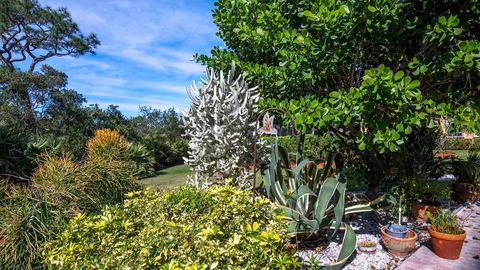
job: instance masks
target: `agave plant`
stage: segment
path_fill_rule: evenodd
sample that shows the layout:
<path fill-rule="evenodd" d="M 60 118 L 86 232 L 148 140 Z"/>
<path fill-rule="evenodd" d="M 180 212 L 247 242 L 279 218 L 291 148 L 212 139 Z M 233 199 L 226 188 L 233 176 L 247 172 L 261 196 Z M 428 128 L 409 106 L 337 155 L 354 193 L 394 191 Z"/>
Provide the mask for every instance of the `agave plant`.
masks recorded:
<path fill-rule="evenodd" d="M 291 234 L 308 233 L 314 233 L 324 230 L 333 230 L 332 237 L 339 229 L 345 231 L 343 238 L 343 245 L 336 262 L 328 267 L 339 267 L 344 264 L 356 248 L 356 236 L 351 226 L 343 222 L 343 215 L 369 211 L 390 206 L 392 198 L 384 196 L 368 203 L 345 207 L 346 180 L 342 173 L 343 163 L 341 156 L 331 153 L 326 156 L 324 166 L 320 168 L 313 162 L 307 159 L 297 159 L 295 168 L 289 168 L 288 152 L 275 141 L 272 145 L 269 165 L 262 170 L 263 183 L 267 197 L 285 210 L 285 214 L 289 224 L 289 230 Z"/>

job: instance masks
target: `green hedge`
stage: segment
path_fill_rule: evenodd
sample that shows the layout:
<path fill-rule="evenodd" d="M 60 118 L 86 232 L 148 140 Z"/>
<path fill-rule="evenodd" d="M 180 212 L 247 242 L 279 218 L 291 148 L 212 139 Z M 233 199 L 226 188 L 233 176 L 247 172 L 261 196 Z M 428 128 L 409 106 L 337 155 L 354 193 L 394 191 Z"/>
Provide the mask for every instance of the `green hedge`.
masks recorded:
<path fill-rule="evenodd" d="M 442 149 L 449 150 L 465 150 L 480 151 L 480 139 L 475 139 L 453 138 L 447 138 L 443 144 L 441 145 Z"/>
<path fill-rule="evenodd" d="M 46 261 L 51 269 L 295 269 L 299 268 L 298 259 L 290 252 L 285 250 L 287 242 L 286 225 L 282 220 L 281 211 L 264 198 L 257 198 L 253 209 L 251 193 L 231 186 L 213 186 L 207 189 L 199 189 L 189 186 L 184 186 L 167 193 L 150 192 L 149 190 L 127 194 L 128 199 L 120 206 L 108 207 L 99 215 L 79 215 L 73 219 L 67 229 L 54 241 L 46 246 Z"/>
<path fill-rule="evenodd" d="M 305 135 L 304 150 L 304 155 L 312 160 L 319 160 L 324 156 L 325 152 L 331 150 L 335 150 L 337 145 L 334 138 L 330 136 L 322 136 L 310 134 Z M 286 148 L 289 153 L 296 153 L 298 141 L 296 137 L 292 136 L 278 136 L 279 144 Z M 276 139 L 273 135 L 268 137 L 263 137 L 263 139 L 270 143 Z"/>

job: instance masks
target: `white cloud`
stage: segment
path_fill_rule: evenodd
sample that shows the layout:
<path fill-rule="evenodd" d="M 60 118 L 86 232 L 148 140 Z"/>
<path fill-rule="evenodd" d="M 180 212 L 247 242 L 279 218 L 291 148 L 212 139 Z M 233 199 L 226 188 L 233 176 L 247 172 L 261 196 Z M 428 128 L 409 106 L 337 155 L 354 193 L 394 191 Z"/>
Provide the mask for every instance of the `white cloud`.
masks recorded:
<path fill-rule="evenodd" d="M 121 104 L 120 109 L 137 112 L 139 105 L 153 105 L 171 107 L 187 107 L 188 99 L 185 90 L 186 86 L 203 74 L 204 67 L 192 61 L 192 56 L 197 52 L 206 53 L 215 45 L 220 44 L 220 40 L 215 36 L 216 28 L 211 19 L 212 1 L 168 0 L 132 1 L 108 0 L 39 0 L 43 4 L 48 4 L 55 8 L 66 7 L 71 13 L 74 20 L 85 34 L 92 32 L 97 34 L 102 44 L 98 49 L 96 56 L 84 56 L 77 59 L 64 58 L 53 61 L 58 68 L 69 75 L 70 87 L 86 95 L 90 102 L 101 102 L 105 104 Z"/>

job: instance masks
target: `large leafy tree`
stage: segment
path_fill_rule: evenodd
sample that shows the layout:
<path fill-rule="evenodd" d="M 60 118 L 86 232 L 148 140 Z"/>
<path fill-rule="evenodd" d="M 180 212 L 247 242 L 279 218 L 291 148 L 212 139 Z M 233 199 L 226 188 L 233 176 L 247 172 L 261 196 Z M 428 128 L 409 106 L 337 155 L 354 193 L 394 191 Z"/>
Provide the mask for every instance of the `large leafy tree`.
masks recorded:
<path fill-rule="evenodd" d="M 213 14 L 214 20 L 219 29 L 218 35 L 226 43 L 226 48 L 214 47 L 211 56 L 198 55 L 197 60 L 217 68 L 226 68 L 231 60 L 235 60 L 254 82 L 260 86 L 266 106 L 282 106 L 293 114 L 297 127 L 304 130 L 314 127 L 320 131 L 333 132 L 365 156 L 381 159 L 383 153 L 397 151 L 411 132 L 422 126 L 433 127 L 441 117 L 448 117 L 454 126 L 476 131 L 480 128 L 479 102 L 480 64 L 480 3 L 476 0 L 447 0 L 439 1 L 417 0 L 395 1 L 373 0 L 368 1 L 258 0 L 218 0 Z"/>

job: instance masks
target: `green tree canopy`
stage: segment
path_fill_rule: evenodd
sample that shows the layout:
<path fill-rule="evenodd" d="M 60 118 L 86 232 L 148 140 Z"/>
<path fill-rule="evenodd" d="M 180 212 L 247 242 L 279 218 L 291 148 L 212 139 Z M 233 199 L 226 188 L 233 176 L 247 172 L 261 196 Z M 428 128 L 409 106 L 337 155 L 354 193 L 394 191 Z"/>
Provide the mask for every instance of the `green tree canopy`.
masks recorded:
<path fill-rule="evenodd" d="M 235 60 L 254 82 L 260 86 L 266 106 L 281 106 L 286 108 L 294 115 L 297 126 L 305 130 L 312 127 L 322 130 L 329 130 L 344 138 L 353 140 L 360 149 L 368 149 L 375 152 L 396 151 L 413 129 L 423 125 L 434 126 L 437 119 L 446 116 L 456 124 L 473 131 L 480 129 L 479 103 L 480 61 L 480 4 L 477 0 L 409 1 L 393 1 L 375 0 L 365 1 L 261 0 L 220 0 L 215 3 L 214 20 L 219 29 L 218 35 L 226 44 L 226 48 L 214 47 L 211 56 L 197 55 L 197 60 L 210 66 L 218 68 L 227 68 L 231 61 Z"/>

